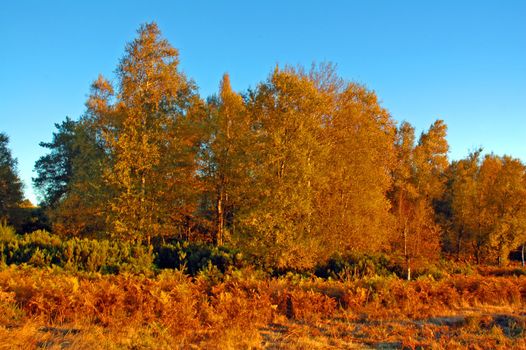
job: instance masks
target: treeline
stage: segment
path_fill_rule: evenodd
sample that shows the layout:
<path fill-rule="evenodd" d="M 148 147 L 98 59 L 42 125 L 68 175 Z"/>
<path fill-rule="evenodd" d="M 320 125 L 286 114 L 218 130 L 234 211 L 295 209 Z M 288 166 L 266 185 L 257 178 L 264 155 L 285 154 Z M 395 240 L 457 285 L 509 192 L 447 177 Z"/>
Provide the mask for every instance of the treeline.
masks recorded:
<path fill-rule="evenodd" d="M 339 77 L 331 65 L 314 66 L 310 69 L 277 66 L 255 89 L 240 94 L 232 90 L 228 75 L 223 76 L 217 95 L 204 100 L 199 95 L 195 83 L 179 70 L 178 52 L 161 36 L 156 24 L 146 24 L 139 29 L 137 38 L 126 46 L 125 54 L 118 65 L 114 84 L 101 76 L 93 83 L 84 114 L 77 120 L 68 119 L 57 126 L 51 142 L 40 144 L 50 151 L 36 162 L 34 184 L 40 195 L 54 233 L 63 236 L 117 239 L 134 243 L 159 245 L 167 240 L 206 242 L 238 248 L 258 264 L 280 268 L 309 269 L 332 256 L 381 252 L 406 265 L 409 276 L 411 266 L 417 267 L 437 260 L 442 254 L 484 262 L 504 262 L 511 251 L 526 242 L 526 169 L 520 160 L 475 152 L 464 159 L 450 163 L 447 156 L 446 125 L 439 119 L 417 138 L 413 127 L 407 121 L 398 125 L 380 104 L 374 92 Z"/>
<path fill-rule="evenodd" d="M 0 132 L 0 229 L 8 223 L 12 226 L 19 232 L 31 232 L 40 229 L 49 229 L 49 224 L 43 208 L 36 207 L 28 200 L 23 198 L 23 185 L 18 175 L 17 168 L 17 160 L 12 157 L 11 151 L 8 146 L 9 138 L 6 134 Z"/>

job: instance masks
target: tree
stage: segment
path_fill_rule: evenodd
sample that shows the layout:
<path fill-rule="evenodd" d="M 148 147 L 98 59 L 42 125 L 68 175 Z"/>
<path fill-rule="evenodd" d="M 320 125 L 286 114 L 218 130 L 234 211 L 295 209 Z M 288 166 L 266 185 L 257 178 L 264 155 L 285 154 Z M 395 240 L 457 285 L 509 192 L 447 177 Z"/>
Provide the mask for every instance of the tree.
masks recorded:
<path fill-rule="evenodd" d="M 97 131 L 90 123 L 85 114 L 76 125 L 74 143 L 78 153 L 72 158 L 72 177 L 69 184 L 67 194 L 56 209 L 51 212 L 51 217 L 54 222 L 53 228 L 55 232 L 71 235 L 93 236 L 98 237 L 103 236 L 107 238 L 109 226 L 107 221 L 108 209 L 108 202 L 114 193 L 112 187 L 105 181 L 104 172 L 109 168 L 110 160 L 109 154 L 97 135 Z"/>
<path fill-rule="evenodd" d="M 73 174 L 73 159 L 79 155 L 79 149 L 76 143 L 76 130 L 77 123 L 68 117 L 65 118 L 67 119 L 60 124 L 55 124 L 57 131 L 53 133 L 52 142 L 41 142 L 39 146 L 49 149 L 50 153 L 41 157 L 35 164 L 35 170 L 38 176 L 33 179 L 33 185 L 42 198 L 41 205 L 48 208 L 56 208 L 60 201 L 66 194 L 69 188 Z"/>
<path fill-rule="evenodd" d="M 492 260 L 500 264 L 506 261 L 510 251 L 526 241 L 526 168 L 520 160 L 506 156 L 500 157 L 492 154 L 486 155 L 482 161 L 480 149 L 465 159 L 452 163 L 449 173 L 449 183 L 448 194 L 451 210 L 451 230 L 457 241 L 457 256 L 461 251 L 461 242 L 465 243 L 462 248 L 464 252 L 474 254 L 477 263 Z"/>
<path fill-rule="evenodd" d="M 7 135 L 3 133 L 0 133 L 0 220 L 4 221 L 9 220 L 12 210 L 17 207 L 23 198 L 22 191 L 22 183 L 17 173 L 17 160 L 13 158 L 10 150 L 8 147 L 9 139 Z"/>
<path fill-rule="evenodd" d="M 447 154 L 449 147 L 446 139 L 447 131 L 447 127 L 442 120 L 437 120 L 432 124 L 427 132 L 422 134 L 416 147 L 414 153 L 414 159 L 417 170 L 417 184 L 422 195 L 432 202 L 442 197 L 444 193 L 445 183 L 446 179 L 444 174 L 449 165 Z"/>
<path fill-rule="evenodd" d="M 247 152 L 249 151 L 251 126 L 243 99 L 240 95 L 232 91 L 229 76 L 225 74 L 220 85 L 219 98 L 209 99 L 209 138 L 203 148 L 202 156 L 204 179 L 207 185 L 207 190 L 213 199 L 214 225 L 215 235 L 214 239 L 217 245 L 223 245 L 227 229 L 233 229 L 235 209 L 241 207 L 243 199 L 241 193 L 245 185 L 246 174 L 244 174 L 244 167 L 248 160 Z"/>
<path fill-rule="evenodd" d="M 462 253 L 469 252 L 469 243 L 474 239 L 477 228 L 480 211 L 478 180 L 481 149 L 470 154 L 467 158 L 452 163 L 448 172 L 448 200 L 451 213 L 449 219 L 451 226 L 449 232 L 454 236 L 449 238 L 452 242 L 456 250 L 457 260 L 459 260 Z"/>
<path fill-rule="evenodd" d="M 328 254 L 353 251 L 366 252 L 376 252 L 385 249 L 388 242 L 392 218 L 390 211 L 390 204 L 385 195 L 391 185 L 390 173 L 395 165 L 395 152 L 394 148 L 395 126 L 390 114 L 381 107 L 375 94 L 354 83 L 343 84 L 342 89 L 333 94 L 333 104 L 322 125 L 323 158 L 321 167 L 317 171 L 324 176 L 317 191 L 317 198 L 315 210 L 319 230 L 325 238 L 325 246 L 329 248 Z"/>
<path fill-rule="evenodd" d="M 394 162 L 394 124 L 387 111 L 380 106 L 375 94 L 356 84 L 344 82 L 336 76 L 332 67 L 325 65 L 306 72 L 300 68 L 275 69 L 266 82 L 259 85 L 256 91 L 251 93 L 246 107 L 251 119 L 250 159 L 245 164 L 247 182 L 244 187 L 243 206 L 235 213 L 240 221 L 240 228 L 244 235 L 241 239 L 259 257 L 274 266 L 300 268 L 308 267 L 336 252 L 365 251 L 378 251 L 386 248 L 390 220 L 389 203 L 385 196 L 391 182 L 389 174 Z"/>
<path fill-rule="evenodd" d="M 418 143 L 414 146 L 414 129 L 407 123 L 403 123 L 400 127 L 396 144 L 398 152 L 398 165 L 393 173 L 394 185 L 390 195 L 393 205 L 393 211 L 397 218 L 398 233 L 393 240 L 393 248 L 397 251 L 402 253 L 407 269 L 407 278 L 411 279 L 411 266 L 415 263 L 420 264 L 437 258 L 440 251 L 440 237 L 441 229 L 436 221 L 434 205 L 444 195 L 446 179 L 444 173 L 448 166 L 447 152 L 448 146 L 446 139 L 446 126 L 441 120 L 437 120 L 431 126 L 427 132 L 421 134 Z"/>
<path fill-rule="evenodd" d="M 178 52 L 166 40 L 162 39 L 155 23 L 143 25 L 139 30 L 137 38 L 126 46 L 126 52 L 117 69 L 118 90 L 115 94 L 113 86 L 102 77 L 95 82 L 88 103 L 89 118 L 109 156 L 109 164 L 103 176 L 105 180 L 112 188 L 113 194 L 109 201 L 111 212 L 107 220 L 116 234 L 125 239 L 150 242 L 151 236 L 168 236 L 188 229 L 188 220 L 194 214 L 198 195 L 201 190 L 196 170 L 197 166 L 196 157 L 200 140 L 200 120 L 204 107 L 195 92 L 195 85 L 178 71 Z"/>
<path fill-rule="evenodd" d="M 506 261 L 510 250 L 525 242 L 526 232 L 526 168 L 518 159 L 514 159 L 508 156 L 498 157 L 487 154 L 481 166 L 481 190 L 483 194 L 483 214 L 481 220 L 481 233 L 485 234 L 485 243 L 492 257 L 496 259 L 499 265 Z"/>
<path fill-rule="evenodd" d="M 407 270 L 407 278 L 410 279 L 410 253 L 408 244 L 410 232 L 410 222 L 412 218 L 414 209 L 414 204 L 418 197 L 418 191 L 414 180 L 416 169 L 414 165 L 414 154 L 415 140 L 414 129 L 408 122 L 403 122 L 397 131 L 397 136 L 395 145 L 397 154 L 397 164 L 392 174 L 393 180 L 393 187 L 390 196 L 397 222 L 397 233 L 394 237 L 393 244 L 394 250 L 398 252 L 402 251 Z"/>
<path fill-rule="evenodd" d="M 60 124 L 55 124 L 57 131 L 53 133 L 52 141 L 48 143 L 43 142 L 39 145 L 50 150 L 49 154 L 43 156 L 36 162 L 35 167 L 38 176 L 33 179 L 33 184 L 42 197 L 42 205 L 52 222 L 52 228 L 55 233 L 66 235 L 98 236 L 106 229 L 104 213 L 105 198 L 108 194 L 108 188 L 103 184 L 102 171 L 107 163 L 107 156 L 103 148 L 98 142 L 94 131 L 89 122 L 88 113 L 77 122 L 67 117 L 65 121 Z"/>
<path fill-rule="evenodd" d="M 299 268 L 313 265 L 319 255 L 322 238 L 314 229 L 316 217 L 315 212 L 316 187 L 324 164 L 321 160 L 324 153 L 323 146 L 320 142 L 323 116 L 328 114 L 327 108 L 329 100 L 325 94 L 319 90 L 309 77 L 291 68 L 282 69 L 276 68 L 267 81 L 261 84 L 249 97 L 248 108 L 252 122 L 251 143 L 251 159 L 246 165 L 248 181 L 244 191 L 245 204 L 237 213 L 240 223 L 241 240 L 251 252 L 266 263 L 282 268 L 288 267 Z"/>

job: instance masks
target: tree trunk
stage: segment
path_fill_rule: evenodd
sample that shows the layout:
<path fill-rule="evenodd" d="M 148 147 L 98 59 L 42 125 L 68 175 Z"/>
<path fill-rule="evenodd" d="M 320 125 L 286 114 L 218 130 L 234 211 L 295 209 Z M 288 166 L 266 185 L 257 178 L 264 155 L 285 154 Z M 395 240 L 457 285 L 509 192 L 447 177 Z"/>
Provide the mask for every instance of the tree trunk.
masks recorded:
<path fill-rule="evenodd" d="M 477 265 L 480 264 L 480 245 L 477 241 L 477 243 L 473 243 L 474 252 L 475 256 L 476 263 Z"/>
<path fill-rule="evenodd" d="M 145 211 L 144 204 L 145 200 L 146 184 L 146 179 L 144 173 L 141 173 L 141 184 L 140 205 L 140 213 L 141 217 L 139 218 L 140 222 L 140 227 L 143 232 L 139 232 L 140 235 L 144 234 L 145 228 L 144 222 L 145 218 Z M 151 237 L 151 233 L 149 227 L 147 229 L 146 227 L 147 241 L 148 246 L 150 245 Z"/>
<path fill-rule="evenodd" d="M 461 234 L 458 235 L 457 242 L 457 261 L 460 261 L 460 259 L 461 243 L 462 231 Z"/>
<path fill-rule="evenodd" d="M 403 229 L 404 235 L 404 254 L 406 262 L 407 274 L 407 280 L 410 281 L 411 279 L 411 275 L 410 260 L 411 260 L 408 253 L 407 242 L 407 231 L 405 223 L 404 226 L 404 231 Z"/>
<path fill-rule="evenodd" d="M 407 238 L 407 222 L 406 218 L 402 219 L 403 213 L 403 192 L 401 191 L 398 199 L 399 203 L 398 207 L 399 211 L 399 220 L 403 220 L 403 229 L 404 251 L 404 257 L 406 262 L 407 276 L 407 281 L 411 280 L 410 258 L 408 253 Z"/>
<path fill-rule="evenodd" d="M 216 241 L 216 245 L 220 247 L 223 243 L 224 220 L 223 202 L 222 198 L 223 194 L 221 189 L 218 194 L 217 203 L 217 226 Z"/>
<path fill-rule="evenodd" d="M 524 268 L 525 264 L 525 246 L 526 244 L 523 243 L 521 251 L 521 255 L 522 265 Z"/>
<path fill-rule="evenodd" d="M 407 280 L 410 281 L 411 281 L 411 273 L 410 260 L 411 260 L 408 256 L 407 261 Z"/>

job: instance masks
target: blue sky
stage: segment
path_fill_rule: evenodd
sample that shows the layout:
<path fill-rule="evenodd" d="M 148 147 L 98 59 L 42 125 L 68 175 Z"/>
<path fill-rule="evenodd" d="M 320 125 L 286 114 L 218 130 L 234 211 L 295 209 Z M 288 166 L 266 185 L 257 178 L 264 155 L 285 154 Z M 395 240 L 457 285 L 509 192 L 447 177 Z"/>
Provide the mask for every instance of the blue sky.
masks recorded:
<path fill-rule="evenodd" d="M 450 159 L 462 158 L 478 146 L 497 154 L 508 154 L 526 161 L 526 0 L 467 1 L 395 1 L 391 0 L 333 1 L 112 1 L 15 1 L 1 0 L 0 5 L 0 129 L 11 137 L 10 146 L 19 163 L 19 172 L 26 185 L 26 195 L 34 201 L 31 180 L 34 163 L 44 153 L 37 143 L 50 140 L 55 125 L 68 116 L 77 118 L 82 114 L 90 83 L 101 73 L 111 79 L 127 42 L 133 39 L 140 23 L 156 21 L 166 38 L 179 50 L 182 70 L 197 83 L 203 97 L 216 92 L 222 74 L 229 71 L 234 89 L 243 91 L 265 79 L 276 63 L 308 66 L 314 61 L 330 61 L 337 64 L 341 77 L 364 84 L 376 91 L 383 104 L 397 121 L 408 120 L 420 132 L 438 118 L 444 119 L 449 128 Z"/>

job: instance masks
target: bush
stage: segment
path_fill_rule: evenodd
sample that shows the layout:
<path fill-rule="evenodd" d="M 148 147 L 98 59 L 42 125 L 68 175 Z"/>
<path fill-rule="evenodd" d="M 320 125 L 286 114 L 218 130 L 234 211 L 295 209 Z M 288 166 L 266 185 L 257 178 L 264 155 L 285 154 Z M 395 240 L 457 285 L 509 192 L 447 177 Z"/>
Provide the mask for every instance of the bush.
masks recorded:
<path fill-rule="evenodd" d="M 1 222 L 0 223 L 0 241 L 16 239 L 16 233 L 13 227 L 7 225 Z"/>
<path fill-rule="evenodd" d="M 118 273 L 123 272 L 152 274 L 155 268 L 166 269 L 179 269 L 194 276 L 203 271 L 209 271 L 216 270 L 222 273 L 245 266 L 243 255 L 238 251 L 223 247 L 214 247 L 209 245 L 175 241 L 155 247 L 136 244 L 120 241 L 72 238 L 65 240 L 46 231 L 40 230 L 24 235 L 16 235 L 13 229 L 7 226 L 0 226 L 0 261 L 8 265 L 17 265 L 24 264 L 40 267 L 56 265 L 67 270 L 106 273 Z"/>
<path fill-rule="evenodd" d="M 148 247 L 121 242 L 112 242 L 105 240 L 97 240 L 73 238 L 63 241 L 57 236 L 41 230 L 36 231 L 30 234 L 19 236 L 4 228 L 0 228 L 0 260 L 7 265 L 16 264 L 26 264 L 41 267 L 55 265 L 69 270 L 80 271 L 110 273 L 124 272 L 147 273 L 152 271 L 154 258 L 152 249 Z"/>
<path fill-rule="evenodd" d="M 346 280 L 376 276 L 388 276 L 393 274 L 402 275 L 402 268 L 399 266 L 393 263 L 384 255 L 370 255 L 366 254 L 362 255 L 355 254 L 346 256 L 336 255 L 330 258 L 325 264 L 316 266 L 315 275 L 319 277 L 336 279 L 341 280 Z"/>
<path fill-rule="evenodd" d="M 201 271 L 208 270 L 214 267 L 223 273 L 233 269 L 239 269 L 245 265 L 243 256 L 239 251 L 223 247 L 216 247 L 204 244 L 190 243 L 186 241 L 177 241 L 175 242 L 161 245 L 157 250 L 155 264 L 162 269 L 169 268 L 182 270 L 192 275 L 196 275 Z"/>

